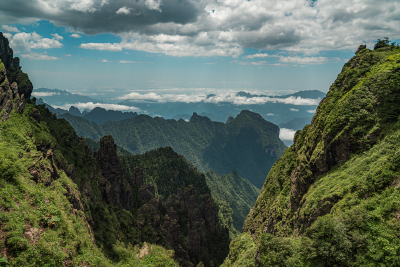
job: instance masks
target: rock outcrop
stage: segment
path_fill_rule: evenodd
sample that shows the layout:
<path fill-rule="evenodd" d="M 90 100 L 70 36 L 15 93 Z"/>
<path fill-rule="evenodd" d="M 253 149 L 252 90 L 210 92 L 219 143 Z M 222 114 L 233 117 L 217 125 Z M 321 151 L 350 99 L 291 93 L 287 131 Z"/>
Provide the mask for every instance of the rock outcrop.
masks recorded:
<path fill-rule="evenodd" d="M 111 136 L 105 136 L 100 141 L 100 149 L 95 152 L 94 156 L 100 168 L 102 175 L 104 178 L 101 184 L 101 188 L 102 198 L 109 204 L 115 206 L 120 203 L 126 210 L 132 211 L 134 207 L 133 200 L 127 174 L 124 169 L 121 160 L 118 158 L 116 144 Z"/>
<path fill-rule="evenodd" d="M 19 58 L 14 58 L 12 49 L 9 46 L 8 40 L 0 32 L 0 104 L 0 120 L 4 121 L 8 119 L 10 114 L 13 110 L 20 113 L 24 112 L 25 104 L 25 100 L 30 98 L 33 88 L 32 84 L 27 75 L 21 71 L 21 67 L 19 65 Z"/>

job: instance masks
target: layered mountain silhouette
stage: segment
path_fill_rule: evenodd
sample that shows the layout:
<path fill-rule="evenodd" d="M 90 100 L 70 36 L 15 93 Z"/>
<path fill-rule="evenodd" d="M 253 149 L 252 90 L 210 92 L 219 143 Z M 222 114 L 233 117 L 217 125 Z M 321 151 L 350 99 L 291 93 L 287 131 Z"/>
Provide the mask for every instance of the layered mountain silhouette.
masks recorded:
<path fill-rule="evenodd" d="M 188 122 L 181 120 L 167 120 L 157 117 L 153 118 L 142 114 L 130 119 L 114 122 L 110 121 L 102 125 L 68 114 L 59 115 L 59 118 L 65 118 L 74 128 L 78 135 L 96 140 L 105 135 L 112 135 L 118 145 L 134 154 L 141 154 L 147 151 L 161 147 L 172 147 L 177 153 L 182 154 L 201 171 L 207 171 L 212 169 L 219 174 L 227 174 L 234 170 L 242 177 L 247 179 L 256 187 L 261 188 L 272 164 L 279 158 L 286 147 L 279 137 L 279 127 L 263 119 L 261 115 L 250 111 L 242 111 L 236 118 L 227 124 L 213 121 L 206 117 L 200 116 L 194 113 Z"/>

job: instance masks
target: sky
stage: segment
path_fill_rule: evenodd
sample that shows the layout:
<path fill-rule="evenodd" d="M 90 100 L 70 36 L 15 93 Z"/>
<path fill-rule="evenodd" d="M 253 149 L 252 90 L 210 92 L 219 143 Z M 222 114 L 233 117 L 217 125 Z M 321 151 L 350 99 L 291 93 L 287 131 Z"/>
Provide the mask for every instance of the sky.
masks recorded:
<path fill-rule="evenodd" d="M 343 66 L 353 55 L 360 44 L 366 44 L 371 49 L 378 38 L 389 37 L 393 42 L 400 39 L 400 1 L 352 0 L 282 0 L 278 1 L 262 0 L 25 0 L 0 0 L 0 30 L 8 38 L 16 56 L 20 57 L 23 71 L 28 74 L 35 88 L 56 88 L 115 103 L 123 99 L 151 94 L 166 95 L 174 102 L 174 95 L 196 96 L 211 94 L 224 94 L 241 91 L 271 95 L 282 95 L 304 90 L 319 90 L 326 93 Z"/>

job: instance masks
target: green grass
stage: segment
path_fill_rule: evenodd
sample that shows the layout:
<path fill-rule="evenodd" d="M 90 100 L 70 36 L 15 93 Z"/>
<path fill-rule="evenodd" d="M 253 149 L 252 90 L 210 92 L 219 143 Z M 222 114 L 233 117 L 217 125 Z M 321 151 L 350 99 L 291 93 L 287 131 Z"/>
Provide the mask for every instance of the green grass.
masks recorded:
<path fill-rule="evenodd" d="M 71 187 L 77 195 L 78 187 L 65 173 L 62 169 L 57 168 L 58 178 L 51 177 L 50 169 L 54 166 L 49 156 L 36 149 L 40 147 L 45 147 L 53 151 L 53 160 L 58 159 L 67 170 L 70 163 L 76 167 L 76 176 L 81 183 L 88 181 L 81 175 L 87 168 L 82 170 L 85 158 L 84 146 L 78 138 L 72 138 L 68 127 L 61 121 L 53 121 L 49 114 L 41 109 L 43 122 L 39 125 L 30 115 L 35 106 L 28 103 L 25 110 L 24 114 L 12 113 L 9 120 L 0 123 L 0 249 L 3 263 L 2 267 L 7 260 L 9 266 L 62 266 L 63 262 L 75 266 L 114 266 L 119 264 L 110 259 L 108 254 L 101 248 L 101 244 L 93 242 L 93 232 L 88 224 L 90 208 L 84 203 L 86 213 L 72 209 L 65 187 Z M 157 260 L 149 256 L 141 259 L 136 256 L 127 261 L 128 266 L 159 266 L 156 262 L 166 262 L 173 267 L 172 253 L 157 246 Z M 57 140 L 52 133 L 59 127 L 64 129 L 65 140 L 61 138 Z M 126 216 L 116 209 L 121 225 Z M 67 142 L 75 148 L 68 150 L 63 142 Z M 32 175 L 34 169 L 40 175 Z M 114 253 L 120 258 L 118 249 Z"/>
<path fill-rule="evenodd" d="M 294 145 L 286 150 L 281 158 L 272 167 L 254 207 L 246 218 L 244 231 L 251 234 L 257 246 L 258 264 L 265 266 L 400 266 L 400 260 L 400 187 L 400 143 L 400 48 L 393 46 L 387 46 L 373 51 L 364 49 L 347 63 L 331 87 L 326 98 L 322 100 L 311 123 L 296 133 Z"/>

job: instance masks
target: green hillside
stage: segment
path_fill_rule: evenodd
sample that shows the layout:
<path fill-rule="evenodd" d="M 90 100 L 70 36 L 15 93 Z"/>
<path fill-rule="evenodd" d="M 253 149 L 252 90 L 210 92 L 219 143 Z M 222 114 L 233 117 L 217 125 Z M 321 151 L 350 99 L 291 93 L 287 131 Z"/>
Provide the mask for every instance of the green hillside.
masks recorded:
<path fill-rule="evenodd" d="M 260 189 L 271 167 L 282 154 L 286 147 L 283 142 L 279 140 L 279 128 L 275 125 L 266 121 L 258 114 L 248 111 L 242 111 L 235 119 L 226 124 L 212 121 L 208 118 L 200 116 L 194 113 L 189 122 L 182 120 L 166 120 L 157 117 L 153 118 L 146 115 L 139 115 L 134 118 L 116 122 L 110 122 L 100 125 L 69 114 L 64 114 L 59 117 L 67 120 L 74 128 L 78 135 L 96 140 L 105 135 L 112 135 L 118 145 L 134 154 L 141 154 L 147 151 L 161 147 L 172 147 L 177 153 L 182 154 L 200 170 L 204 172 L 212 169 L 219 174 L 227 174 L 234 170 L 242 177 L 247 179 Z"/>
<path fill-rule="evenodd" d="M 211 193 L 215 198 L 219 204 L 222 219 L 230 220 L 229 214 L 222 216 L 223 212 L 229 213 L 229 209 L 231 209 L 232 225 L 234 227 L 229 227 L 231 223 L 227 222 L 224 223 L 230 228 L 230 234 L 231 238 L 235 238 L 241 231 L 245 218 L 256 201 L 259 194 L 260 194 L 260 190 L 253 185 L 247 180 L 239 176 L 237 172 L 234 171 L 228 174 L 216 174 L 212 169 L 205 174 L 205 176 L 208 186 L 210 187 Z"/>
<path fill-rule="evenodd" d="M 255 205 L 247 217 L 243 229 L 244 233 L 231 243 L 229 257 L 222 266 L 400 266 L 400 190 L 399 186 L 400 168 L 400 47 L 380 42 L 373 51 L 361 46 L 354 57 L 345 64 L 342 71 L 319 106 L 311 123 L 296 133 L 294 145 L 286 150 L 284 154 L 271 169 Z"/>
<path fill-rule="evenodd" d="M 34 100 L 27 100 L 32 90 L 26 81 L 20 82 L 19 77 L 24 77 L 29 80 L 26 74 L 6 76 L 10 65 L 0 62 L 0 254 L 0 266 L 197 266 L 213 266 L 221 264 L 227 254 L 229 242 L 229 230 L 218 222 L 218 207 L 212 198 L 204 176 L 184 160 L 170 148 L 162 148 L 134 158 L 147 160 L 129 161 L 134 172 L 129 174 L 125 171 L 123 163 L 117 154 L 117 148 L 111 135 L 100 139 L 99 149 L 93 153 L 84 139 L 77 136 L 73 128 L 64 119 L 59 119 L 43 105 L 35 105 Z M 22 74 L 6 39 L 0 39 L 8 51 L 0 53 L 12 59 L 4 62 L 12 62 Z M 180 182 L 176 183 L 172 180 L 164 180 L 166 173 L 176 173 Z M 164 187 L 168 188 L 168 192 L 157 193 Z M 161 164 L 165 158 L 167 164 Z M 153 161 L 157 164 L 146 164 Z M 155 174 L 161 175 L 159 180 Z"/>

